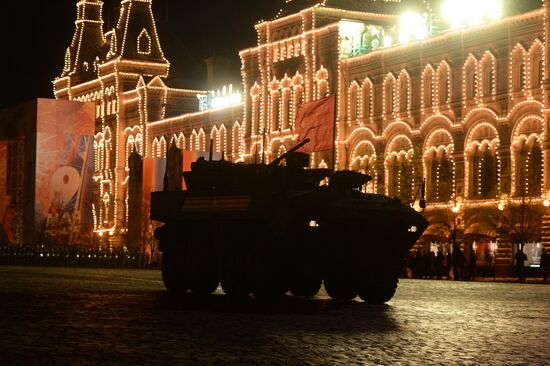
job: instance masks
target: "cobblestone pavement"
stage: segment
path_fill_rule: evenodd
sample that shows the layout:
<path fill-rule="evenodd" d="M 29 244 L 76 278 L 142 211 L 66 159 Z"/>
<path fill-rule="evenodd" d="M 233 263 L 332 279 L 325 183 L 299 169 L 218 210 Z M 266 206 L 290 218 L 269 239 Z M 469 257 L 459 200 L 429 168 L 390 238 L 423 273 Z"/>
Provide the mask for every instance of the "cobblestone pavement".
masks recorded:
<path fill-rule="evenodd" d="M 409 280 L 402 280 L 395 297 L 385 306 L 371 306 L 358 301 L 337 304 L 322 293 L 314 299 L 283 298 L 274 302 L 262 302 L 252 298 L 236 303 L 221 294 L 201 300 L 190 297 L 174 299 L 163 288 L 158 271 L 53 268 L 0 267 L 0 364 L 5 365 L 255 365 L 550 365 L 550 285 Z"/>

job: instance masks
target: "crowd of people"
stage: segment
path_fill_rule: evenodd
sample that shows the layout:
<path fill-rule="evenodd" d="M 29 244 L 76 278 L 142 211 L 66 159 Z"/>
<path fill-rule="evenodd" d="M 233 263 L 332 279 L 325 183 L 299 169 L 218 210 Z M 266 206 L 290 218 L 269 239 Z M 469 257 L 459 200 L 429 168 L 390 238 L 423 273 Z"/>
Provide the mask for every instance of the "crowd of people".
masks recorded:
<path fill-rule="evenodd" d="M 472 250 L 468 256 L 465 255 L 463 250 L 456 244 L 452 249 L 446 252 L 439 250 L 435 253 L 432 251 L 425 251 L 419 250 L 409 253 L 404 266 L 403 278 L 428 279 L 471 280 L 475 280 L 477 268 L 478 260 L 476 253 Z M 525 262 L 527 258 L 526 254 L 520 248 L 514 257 L 515 274 L 520 282 L 526 282 L 527 271 L 525 267 Z M 544 250 L 541 255 L 540 268 L 540 276 L 547 283 L 550 279 L 550 251 Z M 494 256 L 490 255 L 485 259 L 486 263 L 485 268 L 493 272 L 489 275 L 495 276 L 496 269 Z M 486 270 L 484 275 L 488 274 Z"/>
<path fill-rule="evenodd" d="M 24 265 L 47 266 L 69 267 L 114 268 L 155 268 L 157 263 L 151 263 L 149 256 L 136 251 L 123 248 L 111 249 L 97 247 L 95 248 L 80 246 L 74 246 L 67 248 L 62 247 L 58 248 L 49 248 L 41 246 L 33 247 L 24 247 L 9 245 L 0 245 L 0 265 Z"/>
<path fill-rule="evenodd" d="M 467 259 L 461 248 L 456 245 L 450 250 L 445 253 L 439 249 L 436 254 L 432 251 L 423 251 L 419 250 L 414 253 L 412 251 L 407 258 L 405 267 L 406 271 L 403 276 L 419 279 L 443 279 L 466 280 L 475 280 L 477 256 L 473 250 Z"/>

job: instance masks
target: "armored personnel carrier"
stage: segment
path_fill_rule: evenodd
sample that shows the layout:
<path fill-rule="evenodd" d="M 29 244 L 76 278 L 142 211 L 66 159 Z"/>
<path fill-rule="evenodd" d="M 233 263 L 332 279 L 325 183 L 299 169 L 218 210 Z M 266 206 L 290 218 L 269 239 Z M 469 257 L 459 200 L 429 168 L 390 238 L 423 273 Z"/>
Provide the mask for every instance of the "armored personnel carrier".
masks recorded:
<path fill-rule="evenodd" d="M 151 198 L 151 219 L 166 223 L 154 233 L 159 242 L 159 250 L 163 252 L 162 276 L 165 285 L 170 291 L 209 294 L 215 291 L 220 283 L 225 294 L 236 296 L 276 296 L 289 292 L 298 296 L 314 296 L 323 284 L 329 296 L 338 300 L 348 300 L 359 296 L 368 303 L 383 303 L 393 298 L 405 256 L 427 226 L 427 221 L 418 213 L 398 200 L 383 195 L 363 193 L 359 189 L 372 178 L 352 171 L 333 171 L 329 169 L 305 169 L 309 164 L 309 155 L 296 152 L 307 140 L 269 164 L 238 164 L 225 161 L 208 161 L 203 158 L 192 164 L 190 172 L 183 173 L 187 190 L 154 192 Z"/>

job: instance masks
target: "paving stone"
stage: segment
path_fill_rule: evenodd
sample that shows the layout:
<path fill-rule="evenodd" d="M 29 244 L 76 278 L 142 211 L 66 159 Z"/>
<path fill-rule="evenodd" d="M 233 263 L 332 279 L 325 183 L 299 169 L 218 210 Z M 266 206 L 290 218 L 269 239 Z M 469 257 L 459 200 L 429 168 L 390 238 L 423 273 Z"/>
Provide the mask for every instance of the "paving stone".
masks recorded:
<path fill-rule="evenodd" d="M 0 363 L 8 365 L 314 365 L 550 365 L 550 285 L 535 284 L 463 282 L 420 280 L 402 280 L 395 296 L 387 305 L 373 306 L 357 300 L 347 303 L 334 302 L 322 291 L 313 299 L 288 297 L 268 302 L 252 299 L 236 302 L 218 293 L 202 300 L 191 296 L 176 298 L 165 292 L 158 271 L 17 267 L 0 267 Z"/>

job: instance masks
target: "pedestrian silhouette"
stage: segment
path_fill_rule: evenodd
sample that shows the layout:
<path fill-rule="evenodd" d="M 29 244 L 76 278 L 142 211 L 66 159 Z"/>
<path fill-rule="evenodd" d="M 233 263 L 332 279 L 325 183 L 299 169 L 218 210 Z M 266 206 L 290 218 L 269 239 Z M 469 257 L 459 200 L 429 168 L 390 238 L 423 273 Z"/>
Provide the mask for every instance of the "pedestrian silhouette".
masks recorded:
<path fill-rule="evenodd" d="M 476 274 L 476 268 L 477 256 L 475 250 L 472 248 L 470 255 L 470 259 L 469 260 L 468 265 L 469 271 L 468 269 L 470 281 L 471 280 L 475 280 Z"/>
<path fill-rule="evenodd" d="M 465 260 L 465 257 L 462 251 L 459 246 L 455 244 L 453 247 L 452 256 L 452 262 L 454 278 L 455 281 L 462 280 L 464 275 L 463 272 L 463 268 Z"/>
<path fill-rule="evenodd" d="M 441 250 L 438 250 L 435 260 L 435 269 L 436 275 L 438 279 L 441 279 L 443 275 L 444 261 L 444 256 Z"/>
<path fill-rule="evenodd" d="M 525 273 L 525 262 L 527 259 L 526 255 L 523 251 L 523 249 L 520 245 L 519 251 L 517 252 L 515 256 L 517 273 L 518 275 L 518 281 L 522 282 L 526 282 Z"/>
<path fill-rule="evenodd" d="M 451 279 L 450 273 L 452 266 L 452 252 L 449 250 L 446 255 L 445 262 L 445 276 L 448 278 L 446 279 Z"/>
<path fill-rule="evenodd" d="M 544 282 L 548 282 L 548 278 L 550 275 L 550 252 L 547 250 L 543 250 L 543 252 L 541 256 L 541 260 L 540 267 L 544 281 Z"/>

